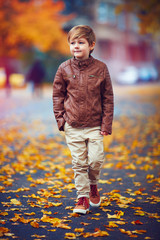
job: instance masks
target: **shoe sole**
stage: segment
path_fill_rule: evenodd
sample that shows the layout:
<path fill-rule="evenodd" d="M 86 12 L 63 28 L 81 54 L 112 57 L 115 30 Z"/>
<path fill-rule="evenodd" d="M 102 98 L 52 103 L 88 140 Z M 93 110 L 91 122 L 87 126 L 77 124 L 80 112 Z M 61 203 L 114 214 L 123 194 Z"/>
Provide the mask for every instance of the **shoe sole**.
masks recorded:
<path fill-rule="evenodd" d="M 101 199 L 100 202 L 96 204 L 90 201 L 89 202 L 92 207 L 99 207 L 101 203 Z"/>
<path fill-rule="evenodd" d="M 76 213 L 85 214 L 90 211 L 89 210 L 89 209 L 84 210 L 82 209 L 73 209 L 73 213 Z"/>

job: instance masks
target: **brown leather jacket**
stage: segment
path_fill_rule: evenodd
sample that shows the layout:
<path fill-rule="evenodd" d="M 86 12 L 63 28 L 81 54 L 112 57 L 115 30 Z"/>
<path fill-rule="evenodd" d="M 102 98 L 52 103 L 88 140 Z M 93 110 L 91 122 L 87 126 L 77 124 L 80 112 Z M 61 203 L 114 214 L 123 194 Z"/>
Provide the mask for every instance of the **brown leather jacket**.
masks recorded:
<path fill-rule="evenodd" d="M 64 131 L 64 125 L 66 121 L 70 125 L 75 128 L 81 128 L 90 127 L 101 126 L 101 130 L 109 133 L 107 134 L 112 134 L 112 130 L 113 110 L 114 106 L 113 99 L 113 93 L 112 86 L 108 70 L 106 65 L 102 62 L 90 56 L 87 60 L 80 61 L 74 58 L 68 60 L 62 63 L 59 67 L 54 79 L 53 86 L 53 109 L 58 126 L 60 131 Z"/>

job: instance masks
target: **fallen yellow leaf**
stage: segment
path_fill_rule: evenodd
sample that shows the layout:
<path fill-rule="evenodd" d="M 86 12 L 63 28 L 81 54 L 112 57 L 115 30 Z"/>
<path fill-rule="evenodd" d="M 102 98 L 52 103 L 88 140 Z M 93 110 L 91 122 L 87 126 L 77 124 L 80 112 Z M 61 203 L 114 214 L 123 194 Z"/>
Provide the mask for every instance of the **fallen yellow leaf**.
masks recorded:
<path fill-rule="evenodd" d="M 17 205 L 21 205 L 21 202 L 19 200 L 15 199 L 12 199 L 10 200 L 11 204 Z"/>

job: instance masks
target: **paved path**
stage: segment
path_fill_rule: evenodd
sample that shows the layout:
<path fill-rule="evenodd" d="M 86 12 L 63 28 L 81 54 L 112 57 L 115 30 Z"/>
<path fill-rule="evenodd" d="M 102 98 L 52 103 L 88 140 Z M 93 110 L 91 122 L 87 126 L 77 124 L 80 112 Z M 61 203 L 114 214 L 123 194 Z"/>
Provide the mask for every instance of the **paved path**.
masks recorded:
<path fill-rule="evenodd" d="M 0 89 L 0 119 L 4 119 L 12 125 L 16 124 L 16 121 L 8 121 L 12 117 L 19 116 L 20 118 L 24 118 L 23 121 L 27 122 L 35 120 L 41 120 L 46 122 L 55 123 L 55 120 L 53 115 L 52 106 L 52 86 L 44 87 L 43 94 L 43 98 L 33 98 L 29 88 L 13 90 L 10 97 L 7 98 L 4 89 Z M 115 100 L 115 111 L 114 113 L 115 117 L 124 115 L 131 116 L 135 116 L 140 114 L 145 115 L 151 115 L 155 113 L 155 109 L 154 105 L 150 102 L 150 98 L 155 96 L 149 96 L 149 98 L 139 104 L 139 100 L 143 98 L 144 91 L 148 91 L 151 87 L 151 92 L 155 91 L 155 90 L 159 89 L 160 85 L 148 85 L 146 86 L 131 86 L 127 87 L 125 86 L 114 86 Z M 137 89 L 138 87 L 138 93 L 136 94 Z"/>
<path fill-rule="evenodd" d="M 0 209 L 0 239 L 52 239 L 60 240 L 65 238 L 70 239 L 107 239 L 111 240 L 132 239 L 152 239 L 159 240 L 160 233 L 159 228 L 160 215 L 159 200 L 160 181 L 159 174 L 159 142 L 160 116 L 159 111 L 160 85 L 130 86 L 131 87 L 114 86 L 115 98 L 115 116 L 112 136 L 104 138 L 105 156 L 105 162 L 102 171 L 99 187 L 102 198 L 102 203 L 99 209 L 91 208 L 88 215 L 83 216 L 71 214 L 76 198 L 73 180 L 73 172 L 71 166 L 71 157 L 65 142 L 64 135 L 58 132 L 52 110 L 52 87 L 44 88 L 44 95 L 42 99 L 33 99 L 29 90 L 14 90 L 10 98 L 6 98 L 4 90 L 0 90 L 0 162 L 1 167 L 0 174 L 0 196 L 1 200 Z"/>

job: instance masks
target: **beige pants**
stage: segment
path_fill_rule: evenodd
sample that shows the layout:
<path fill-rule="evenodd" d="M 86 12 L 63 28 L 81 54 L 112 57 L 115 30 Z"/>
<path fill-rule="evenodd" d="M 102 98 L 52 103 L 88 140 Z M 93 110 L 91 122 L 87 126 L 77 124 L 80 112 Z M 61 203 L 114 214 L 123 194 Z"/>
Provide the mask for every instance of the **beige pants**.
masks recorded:
<path fill-rule="evenodd" d="M 100 176 L 100 172 L 102 165 L 104 161 L 103 137 L 100 133 L 100 127 L 84 128 L 80 129 L 71 127 L 68 123 L 65 123 L 64 129 L 65 131 L 65 135 L 67 144 L 71 152 L 72 158 L 73 158 L 72 163 L 74 172 L 75 182 L 75 188 L 76 186 L 78 198 L 83 197 L 89 197 L 90 188 L 90 184 L 97 184 Z"/>

